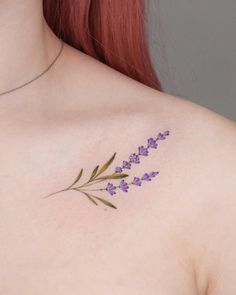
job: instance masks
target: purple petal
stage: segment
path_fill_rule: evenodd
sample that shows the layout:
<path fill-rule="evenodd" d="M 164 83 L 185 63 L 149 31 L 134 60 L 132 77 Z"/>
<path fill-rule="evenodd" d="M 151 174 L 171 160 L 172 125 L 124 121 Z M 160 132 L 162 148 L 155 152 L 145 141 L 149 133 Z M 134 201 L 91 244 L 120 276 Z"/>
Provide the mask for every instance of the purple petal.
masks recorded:
<path fill-rule="evenodd" d="M 164 140 L 166 137 L 165 138 L 164 134 L 160 133 L 158 133 L 157 140 Z"/>
<path fill-rule="evenodd" d="M 154 171 L 149 174 L 150 177 L 154 177 L 160 173 L 158 171 Z"/>
<path fill-rule="evenodd" d="M 151 179 L 148 173 L 145 173 L 142 177 L 141 179 L 144 180 L 150 181 Z"/>
<path fill-rule="evenodd" d="M 115 170 L 116 173 L 121 173 L 122 172 L 122 168 L 120 167 L 116 167 Z"/>
<path fill-rule="evenodd" d="M 158 144 L 155 142 L 157 141 L 152 138 L 149 138 L 148 141 L 148 147 L 155 148 L 157 148 Z"/>
<path fill-rule="evenodd" d="M 133 153 L 134 154 L 131 154 L 129 158 L 132 163 L 140 163 L 139 156 L 137 154 Z"/>
<path fill-rule="evenodd" d="M 106 190 L 112 195 L 116 194 L 116 190 L 115 192 L 116 187 L 111 183 L 109 182 L 107 185 Z"/>
<path fill-rule="evenodd" d="M 164 136 L 169 136 L 170 132 L 171 131 L 167 130 L 164 132 Z"/>
<path fill-rule="evenodd" d="M 143 146 L 141 146 L 137 149 L 139 150 L 139 154 L 144 156 L 148 156 L 148 149 Z"/>
<path fill-rule="evenodd" d="M 141 186 L 141 181 L 139 177 L 134 177 L 133 182 L 132 180 L 132 184 L 136 185 Z"/>
<path fill-rule="evenodd" d="M 130 162 L 126 161 L 123 161 L 123 168 L 130 169 L 131 167 L 131 166 Z"/>
<path fill-rule="evenodd" d="M 127 192 L 128 192 L 128 188 L 129 188 L 127 181 L 126 183 L 124 179 L 120 181 L 120 183 L 119 187 L 122 191 Z"/>

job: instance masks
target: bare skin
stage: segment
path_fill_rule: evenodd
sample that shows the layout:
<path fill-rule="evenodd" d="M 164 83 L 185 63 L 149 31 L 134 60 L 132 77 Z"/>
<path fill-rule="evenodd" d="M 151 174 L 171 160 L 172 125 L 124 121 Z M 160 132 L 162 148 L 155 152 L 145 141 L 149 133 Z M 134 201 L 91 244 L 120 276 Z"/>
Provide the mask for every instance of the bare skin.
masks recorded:
<path fill-rule="evenodd" d="M 0 293 L 5 295 L 70 294 L 124 294 L 162 294 L 234 295 L 236 291 L 234 275 L 236 271 L 236 184 L 236 124 L 214 112 L 183 99 L 160 93 L 119 73 L 67 45 L 61 57 L 49 73 L 36 82 L 14 93 L 0 97 L 0 126 L 1 134 L 0 157 L 0 212 L 1 216 L 0 223 Z M 59 41 L 44 23 L 44 31 L 36 29 L 41 21 L 38 0 L 19 5 L 20 1 L 8 1 L 9 9 L 2 9 L 0 1 L 0 22 L 4 23 L 4 17 L 11 15 L 12 23 L 0 30 L 0 38 L 12 43 L 23 38 L 26 42 L 19 42 L 19 57 L 12 47 L 0 49 L 0 92 L 12 87 L 24 78 L 29 79 L 53 58 L 59 48 Z M 72 191 L 59 194 L 47 199 L 42 197 L 69 185 L 83 166 L 85 180 L 96 165 L 104 163 L 116 150 L 117 156 L 110 171 L 125 159 L 149 138 L 166 129 L 171 131 L 172 135 L 130 172 L 131 177 L 156 169 L 161 172 L 158 178 L 140 187 L 132 187 L 128 193 L 122 192 L 112 197 L 104 193 L 100 195 L 117 205 L 117 210 L 102 205 L 96 206 L 78 192 Z M 23 27 L 21 32 L 12 29 L 12 35 L 8 35 L 11 25 L 17 27 L 20 22 Z M 28 66 L 36 57 L 37 63 L 31 70 Z M 11 74 L 7 71 L 15 65 L 18 69 Z M 27 13 L 38 17 L 24 18 Z M 39 54 L 34 54 L 36 47 Z"/>

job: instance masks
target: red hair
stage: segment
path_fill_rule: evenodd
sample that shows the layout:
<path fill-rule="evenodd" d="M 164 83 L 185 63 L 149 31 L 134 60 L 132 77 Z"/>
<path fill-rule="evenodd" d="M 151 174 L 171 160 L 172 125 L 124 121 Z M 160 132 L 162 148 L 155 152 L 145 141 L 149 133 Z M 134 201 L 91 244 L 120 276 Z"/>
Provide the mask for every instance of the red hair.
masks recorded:
<path fill-rule="evenodd" d="M 144 12 L 145 14 L 145 0 L 121 0 L 123 1 L 112 0 L 43 0 L 44 15 L 47 22 L 56 35 L 70 45 L 95 58 L 126 75 L 155 89 L 161 91 L 162 89 L 160 82 L 151 63 L 147 42 Z"/>

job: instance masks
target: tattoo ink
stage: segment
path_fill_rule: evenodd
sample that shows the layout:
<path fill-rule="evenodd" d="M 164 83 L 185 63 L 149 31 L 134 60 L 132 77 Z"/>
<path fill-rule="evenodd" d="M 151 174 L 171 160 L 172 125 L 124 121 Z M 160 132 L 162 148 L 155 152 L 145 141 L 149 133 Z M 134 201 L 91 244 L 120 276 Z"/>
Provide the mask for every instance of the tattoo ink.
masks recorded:
<path fill-rule="evenodd" d="M 149 156 L 150 149 L 157 149 L 160 141 L 164 140 L 170 135 L 170 131 L 168 130 L 161 133 L 160 131 L 155 138 L 148 138 L 146 146 L 142 145 L 138 147 L 137 153 L 131 153 L 128 160 L 124 160 L 121 166 L 116 166 L 112 174 L 104 175 L 103 174 L 113 162 L 116 155 L 116 151 L 112 156 L 106 163 L 101 166 L 97 165 L 93 170 L 89 179 L 84 183 L 78 186 L 78 184 L 83 174 L 83 167 L 76 178 L 72 184 L 66 188 L 48 195 L 44 197 L 47 198 L 58 193 L 67 191 L 74 190 L 83 194 L 96 206 L 100 202 L 107 206 L 117 210 L 117 207 L 107 200 L 103 198 L 94 195 L 90 191 L 103 191 L 107 192 L 111 196 L 116 195 L 118 191 L 126 192 L 127 193 L 132 185 L 137 186 L 142 186 L 143 183 L 152 181 L 159 173 L 159 171 L 146 172 L 141 176 L 135 176 L 131 182 L 125 181 L 130 175 L 124 172 L 124 170 L 131 170 L 133 165 L 140 164 L 141 162 L 141 158 Z M 107 180 L 109 181 L 106 186 L 101 188 L 95 189 L 88 189 L 89 186 L 102 182 Z M 119 184 L 116 185 L 111 182 L 116 180 L 120 180 Z"/>

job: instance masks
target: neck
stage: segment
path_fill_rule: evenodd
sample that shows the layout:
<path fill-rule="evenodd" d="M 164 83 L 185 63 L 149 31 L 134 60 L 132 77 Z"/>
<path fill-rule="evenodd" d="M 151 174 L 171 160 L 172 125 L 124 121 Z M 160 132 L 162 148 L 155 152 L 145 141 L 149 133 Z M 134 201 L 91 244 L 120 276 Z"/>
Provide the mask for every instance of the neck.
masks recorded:
<path fill-rule="evenodd" d="M 47 67 L 57 53 L 59 46 L 59 42 L 46 23 L 43 14 L 42 1 L 38 0 L 26 0 L 22 1 L 18 0 L 1 0 L 0 3 L 0 81 L 0 93 L 23 84 L 37 75 Z"/>

